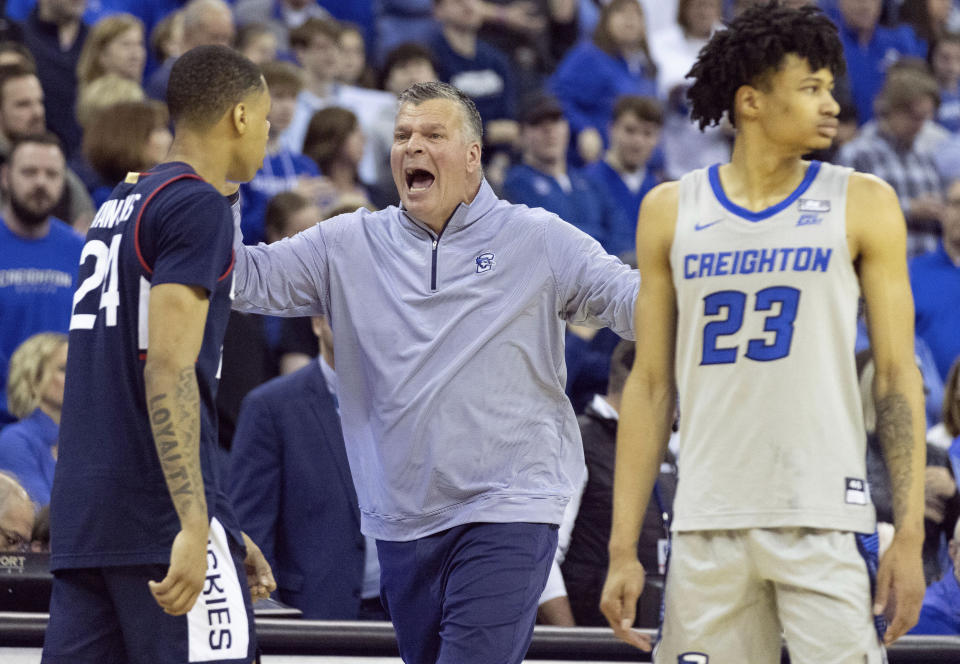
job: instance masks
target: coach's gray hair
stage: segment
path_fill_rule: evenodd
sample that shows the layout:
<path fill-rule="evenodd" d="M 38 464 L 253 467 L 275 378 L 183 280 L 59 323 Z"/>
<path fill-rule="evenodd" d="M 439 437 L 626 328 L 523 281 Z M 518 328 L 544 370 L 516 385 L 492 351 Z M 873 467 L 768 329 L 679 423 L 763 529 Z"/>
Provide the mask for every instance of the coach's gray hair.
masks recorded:
<path fill-rule="evenodd" d="M 481 117 L 472 99 L 457 88 L 445 83 L 434 81 L 432 82 L 416 83 L 404 90 L 398 97 L 398 108 L 407 103 L 411 103 L 415 106 L 432 99 L 447 99 L 455 102 L 460 106 L 464 121 L 464 126 L 471 140 L 482 141 L 483 129 Z"/>

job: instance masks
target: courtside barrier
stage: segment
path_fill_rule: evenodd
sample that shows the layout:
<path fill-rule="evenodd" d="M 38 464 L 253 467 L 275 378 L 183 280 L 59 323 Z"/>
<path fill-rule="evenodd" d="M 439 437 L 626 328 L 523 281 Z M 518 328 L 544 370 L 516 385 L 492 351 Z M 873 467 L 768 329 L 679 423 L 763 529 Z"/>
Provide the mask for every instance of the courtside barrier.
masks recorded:
<path fill-rule="evenodd" d="M 257 618 L 258 637 L 264 653 L 292 655 L 397 657 L 397 651 L 393 628 L 389 623 Z M 537 626 L 527 660 L 612 661 L 650 662 L 649 656 L 617 641 L 609 630 L 601 628 L 566 628 Z M 921 664 L 944 663 L 957 664 L 960 660 L 960 637 L 906 636 L 888 650 L 890 664 Z M 47 614 L 0 612 L 0 647 L 41 647 L 48 618 Z"/>

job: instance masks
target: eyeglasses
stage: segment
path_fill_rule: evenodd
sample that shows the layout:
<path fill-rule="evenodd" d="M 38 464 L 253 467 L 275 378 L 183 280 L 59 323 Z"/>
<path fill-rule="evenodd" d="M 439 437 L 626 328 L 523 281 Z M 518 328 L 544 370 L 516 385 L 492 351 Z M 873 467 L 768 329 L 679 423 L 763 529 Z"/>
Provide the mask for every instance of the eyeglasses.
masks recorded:
<path fill-rule="evenodd" d="M 30 546 L 30 540 L 18 533 L 5 530 L 0 527 L 0 551 L 11 552 L 25 552 L 29 550 Z"/>

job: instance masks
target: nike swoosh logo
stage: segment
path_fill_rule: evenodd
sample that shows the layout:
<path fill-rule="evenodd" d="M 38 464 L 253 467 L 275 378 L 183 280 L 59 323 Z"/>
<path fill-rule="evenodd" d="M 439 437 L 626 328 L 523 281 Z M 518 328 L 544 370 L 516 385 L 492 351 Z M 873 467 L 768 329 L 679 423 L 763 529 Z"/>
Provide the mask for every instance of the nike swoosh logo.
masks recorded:
<path fill-rule="evenodd" d="M 699 222 L 695 224 L 695 231 L 699 231 L 707 228 L 717 224 L 723 221 L 722 218 L 711 222 L 703 224 L 699 223 Z"/>

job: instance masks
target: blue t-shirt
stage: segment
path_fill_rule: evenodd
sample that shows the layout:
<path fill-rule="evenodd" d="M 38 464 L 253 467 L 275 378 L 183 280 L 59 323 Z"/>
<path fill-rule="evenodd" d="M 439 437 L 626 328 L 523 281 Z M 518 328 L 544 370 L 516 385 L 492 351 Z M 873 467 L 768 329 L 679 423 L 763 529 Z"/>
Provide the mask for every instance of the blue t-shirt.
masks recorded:
<path fill-rule="evenodd" d="M 960 281 L 960 267 L 954 265 L 941 243 L 937 249 L 913 258 L 908 265 L 915 306 L 915 321 L 916 335 L 922 338 L 931 350 L 941 377 L 945 380 L 952 364 L 960 354 Z"/>
<path fill-rule="evenodd" d="M 526 164 L 519 164 L 512 167 L 507 171 L 503 186 L 503 197 L 513 203 L 524 204 L 532 208 L 539 207 L 556 214 L 562 219 L 595 238 L 603 245 L 606 240 L 607 223 L 609 218 L 616 213 L 613 203 L 598 192 L 592 183 L 585 178 L 579 171 L 568 171 L 571 189 L 567 193 L 556 179 Z"/>
<path fill-rule="evenodd" d="M 871 40 L 865 45 L 860 44 L 857 34 L 845 24 L 841 17 L 837 21 L 845 56 L 853 100 L 857 113 L 858 121 L 861 125 L 873 118 L 873 101 L 883 86 L 888 67 L 904 56 L 923 58 L 927 55 L 925 44 L 917 38 L 911 27 L 903 25 L 892 28 L 877 26 Z"/>
<path fill-rule="evenodd" d="M 635 249 L 636 227 L 639 210 L 642 200 L 651 189 L 658 184 L 659 180 L 648 165 L 644 171 L 644 177 L 639 188 L 636 192 L 630 189 L 619 174 L 605 160 L 599 160 L 582 169 L 583 174 L 606 199 L 613 202 L 618 214 L 610 217 L 606 221 L 605 239 L 602 243 L 607 252 L 616 255 Z"/>
<path fill-rule="evenodd" d="M 437 74 L 439 79 L 456 87 L 472 98 L 483 122 L 500 119 L 516 119 L 516 98 L 515 85 L 509 59 L 495 47 L 481 40 L 477 40 L 474 58 L 465 58 L 453 50 L 441 33 L 429 44 L 437 66 Z"/>
<path fill-rule="evenodd" d="M 591 42 L 582 42 L 570 50 L 558 66 L 549 83 L 550 88 L 562 104 L 565 116 L 570 123 L 573 133 L 577 134 L 586 128 L 591 127 L 599 131 L 606 141 L 616 99 L 623 94 L 657 97 L 657 82 L 648 67 L 632 68 L 624 58 L 610 55 Z"/>
<path fill-rule="evenodd" d="M 0 470 L 5 470 L 15 475 L 32 500 L 41 507 L 49 503 L 56 461 L 53 455 L 53 449 L 58 443 L 58 425 L 39 408 L 32 413 L 21 420 L 4 428 L 0 433 Z"/>
<path fill-rule="evenodd" d="M 952 132 L 957 133 L 960 129 L 960 91 L 941 88 L 939 92 L 940 96 L 940 105 L 937 110 L 936 121 L 942 126 Z"/>
<path fill-rule="evenodd" d="M 66 224 L 56 219 L 50 219 L 50 230 L 44 238 L 27 239 L 13 233 L 0 218 L 0 427 L 16 420 L 6 409 L 6 384 L 10 357 L 18 345 L 31 335 L 41 332 L 67 332 L 80 255 L 84 240 Z"/>
<path fill-rule="evenodd" d="M 949 569 L 940 580 L 930 585 L 926 591 L 917 624 L 908 632 L 911 634 L 960 636 L 960 584 L 954 573 L 953 569 Z"/>
<path fill-rule="evenodd" d="M 278 152 L 266 156 L 262 167 L 251 181 L 240 185 L 242 211 L 241 218 L 241 227 L 244 243 L 254 245 L 265 239 L 265 212 L 270 199 L 277 194 L 291 190 L 296 186 L 299 176 L 318 176 L 319 171 L 314 161 L 305 155 L 295 153 L 282 147 Z"/>
<path fill-rule="evenodd" d="M 51 569 L 143 564 L 167 564 L 173 540 L 181 526 L 167 488 L 148 419 L 143 372 L 146 356 L 150 288 L 166 282 L 199 286 L 208 291 L 210 304 L 196 370 L 200 401 L 200 458 L 209 517 L 217 517 L 227 531 L 240 542 L 236 522 L 222 486 L 215 402 L 222 343 L 229 315 L 232 284 L 234 227 L 228 201 L 184 163 L 166 163 L 117 186 L 110 200 L 99 210 L 89 230 L 81 261 L 78 290 L 71 327 L 58 460 L 51 502 Z"/>

